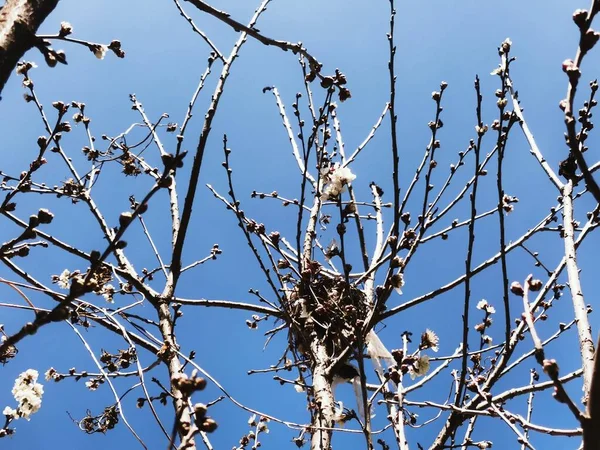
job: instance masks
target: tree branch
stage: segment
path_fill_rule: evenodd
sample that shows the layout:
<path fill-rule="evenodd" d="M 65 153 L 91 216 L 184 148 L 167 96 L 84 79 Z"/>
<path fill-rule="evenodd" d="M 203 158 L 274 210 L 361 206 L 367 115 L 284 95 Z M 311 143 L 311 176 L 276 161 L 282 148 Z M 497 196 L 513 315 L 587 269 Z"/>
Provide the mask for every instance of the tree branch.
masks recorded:
<path fill-rule="evenodd" d="M 0 10 L 0 94 L 18 62 L 28 50 L 34 47 L 36 39 L 35 35 L 39 27 L 56 6 L 59 0 L 7 0 Z"/>

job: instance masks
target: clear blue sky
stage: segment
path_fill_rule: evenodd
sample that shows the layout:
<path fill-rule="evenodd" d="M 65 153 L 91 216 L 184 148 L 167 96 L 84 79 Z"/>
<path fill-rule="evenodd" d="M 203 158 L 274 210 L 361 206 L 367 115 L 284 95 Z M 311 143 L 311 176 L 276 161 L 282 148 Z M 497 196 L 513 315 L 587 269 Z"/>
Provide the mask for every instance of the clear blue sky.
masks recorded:
<path fill-rule="evenodd" d="M 428 0 L 397 3 L 397 41 L 398 109 L 403 193 L 430 138 L 427 122 L 433 119 L 434 109 L 431 94 L 443 79 L 450 84 L 445 94 L 437 186 L 446 175 L 448 166 L 475 135 L 474 76 L 479 73 L 485 101 L 485 123 L 494 121 L 497 78 L 488 74 L 498 65 L 497 47 L 507 36 L 513 40 L 513 76 L 529 124 L 544 155 L 554 168 L 565 157 L 564 128 L 558 103 L 565 95 L 568 80 L 561 70 L 561 61 L 574 57 L 578 36 L 570 17 L 574 9 L 589 7 L 585 1 L 538 0 L 493 2 Z M 254 302 L 247 289 L 268 290 L 232 215 L 202 186 L 209 182 L 224 194 L 227 190 L 222 163 L 222 133 L 228 133 L 237 192 L 248 215 L 293 239 L 294 213 L 271 201 L 250 200 L 250 191 L 277 192 L 288 198 L 298 197 L 300 177 L 272 95 L 261 93 L 264 86 L 277 86 L 290 112 L 295 93 L 303 89 L 295 55 L 248 40 L 235 64 L 210 137 L 185 257 L 187 263 L 205 256 L 216 242 L 224 254 L 183 278 L 178 295 L 188 298 L 209 298 Z M 129 94 L 134 92 L 153 120 L 167 112 L 171 120 L 180 124 L 210 50 L 182 19 L 171 1 L 62 1 L 40 30 L 43 34 L 55 33 L 63 19 L 74 25 L 74 37 L 105 43 L 119 38 L 127 55 L 122 61 L 110 53 L 100 62 L 86 48 L 55 43 L 66 51 L 69 65 L 49 69 L 37 50 L 25 55 L 40 66 L 30 74 L 47 113 L 52 115 L 51 101 L 84 101 L 94 136 L 119 134 L 140 117 L 130 107 Z M 351 149 L 364 139 L 388 100 L 387 43 L 389 8 L 388 1 L 329 0 L 273 1 L 257 26 L 266 36 L 302 43 L 324 64 L 325 74 L 339 68 L 347 77 L 353 97 L 339 109 L 345 143 Z M 282 335 L 263 352 L 265 324 L 253 332 L 244 325 L 249 313 L 187 308 L 179 326 L 179 341 L 184 351 L 197 350 L 197 362 L 219 380 L 235 398 L 249 406 L 289 421 L 306 422 L 305 397 L 273 381 L 270 374 L 247 376 L 246 371 L 274 364 L 286 345 Z M 66 412 L 81 418 L 89 407 L 95 414 L 113 401 L 107 387 L 90 393 L 81 382 L 66 381 L 46 385 L 42 409 L 28 422 L 18 420 L 16 436 L 0 441 L 6 449 L 77 448 L 134 448 L 137 444 L 122 424 L 110 434 L 89 437 L 78 431 Z M 520 132 L 516 130 L 507 151 L 506 191 L 522 200 L 508 218 L 508 239 L 515 239 L 539 221 L 556 201 L 556 194 L 531 155 Z M 69 327 L 55 323 L 19 345 L 19 356 L 0 370 L 0 408 L 12 403 L 10 389 L 17 374 L 30 367 L 43 373 L 50 365 L 63 372 L 71 368 L 94 370 L 88 355 Z M 1 170 L 16 175 L 26 168 L 37 150 L 36 137 L 45 132 L 33 104 L 24 102 L 20 78 L 13 75 L 4 90 L 0 106 Z M 458 290 L 389 320 L 381 334 L 389 348 L 401 346 L 400 333 L 406 329 L 418 336 L 427 326 L 441 335 L 441 354 L 451 353 L 459 342 L 463 292 Z M 404 295 L 390 298 L 391 307 L 427 292 L 463 272 L 467 234 L 456 233 L 448 241 L 424 245 L 407 271 Z M 51 232 L 87 250 L 101 246 L 101 236 L 82 206 L 46 197 L 25 196 L 18 205 L 22 218 L 46 206 L 57 214 Z M 387 117 L 377 136 L 353 166 L 357 196 L 368 201 L 370 181 L 376 181 L 391 195 L 391 163 Z M 128 195 L 145 193 L 149 182 L 142 177 L 124 179 L 108 171 L 99 181 L 96 200 L 113 226 L 128 207 Z M 216 449 L 232 448 L 247 430 L 248 414 L 224 402 L 210 410 L 221 428 L 210 437 Z M 64 269 L 84 269 L 77 260 L 51 250 L 36 249 L 23 266 L 45 283 Z M 147 410 L 139 415 L 134 406 L 139 393 L 125 397 L 125 414 L 152 449 L 167 447 Z M 536 396 L 535 423 L 566 428 L 575 426 L 566 409 L 552 400 L 549 390 Z M 158 248 L 166 253 L 170 245 L 167 198 L 160 194 L 146 217 Z M 598 236 L 591 236 L 579 255 L 584 293 L 589 304 L 598 294 L 594 262 L 599 246 Z M 574 328 L 548 350 L 566 374 L 580 365 Z M 226 55 L 238 36 L 224 25 L 183 5 Z M 193 150 L 220 68 L 218 62 L 199 100 L 184 147 Z M 501 311 L 501 290 L 497 268 L 474 280 L 473 299 L 486 298 Z M 475 439 L 492 439 L 496 448 L 518 448 L 505 424 L 483 420 Z M 495 254 L 497 219 L 490 219 L 478 228 L 475 264 Z M 545 234 L 530 243 L 550 269 L 556 266 L 564 249 L 558 236 Z M 128 233 L 129 253 L 139 269 L 156 263 L 139 228 Z M 551 319 L 538 330 L 545 338 L 573 316 L 568 293 L 550 312 Z M 210 3 L 243 22 L 249 20 L 258 2 L 222 0 Z M 536 268 L 524 252 L 516 252 L 509 260 L 510 280 L 522 280 Z M 62 140 L 81 171 L 87 167 L 79 152 L 87 140 L 80 126 Z M 84 334 L 96 351 L 123 348 L 123 342 L 95 328 Z M 411 399 L 443 401 L 451 382 L 448 374 Z M 273 424 L 262 448 L 287 448 L 292 434 L 282 426 Z M 27 313 L 0 308 L 0 321 L 10 333 L 32 317 Z M 495 176 L 482 180 L 479 211 L 496 206 Z M 411 448 L 428 445 L 443 422 L 410 432 Z M 48 185 L 58 184 L 68 177 L 57 160 L 39 172 Z M 600 51 L 587 56 L 583 69 L 582 86 L 600 73 Z M 495 391 L 527 384 L 532 359 Z M 576 441 L 536 438 L 540 448 L 572 448 Z M 334 441 L 335 448 L 358 448 L 364 444 L 345 435 Z M 20 302 L 14 291 L 0 285 L 1 302 Z M 2 243 L 14 236 L 15 229 L 5 220 L 0 228 Z M 584 198 L 575 211 L 581 221 L 594 205 Z M 221 394 L 211 385 L 195 401 L 209 401 Z M 342 387 L 339 395 L 353 408 L 350 387 Z M 502 336 L 500 315 L 492 333 L 498 343 Z M 464 220 L 468 213 L 465 204 L 450 216 Z M 423 419 L 431 418 L 434 410 L 413 410 Z M 176 145 L 172 134 L 164 139 L 171 152 Z M 163 407 L 164 423 L 169 423 L 173 410 Z M 40 306 L 50 306 L 48 299 L 31 296 Z M 520 317 L 520 303 L 514 299 L 513 317 Z M 123 390 L 132 383 L 126 379 L 115 384 Z M 11 272 L 1 267 L 0 276 L 13 279 Z M 141 355 L 142 364 L 152 363 L 152 356 Z M 579 399 L 579 384 L 570 390 Z M 525 414 L 523 401 L 514 410 Z M 528 336 L 521 351 L 531 348 Z M 591 321 L 597 330 L 598 321 L 592 313 Z M 581 91 L 578 106 L 588 94 Z M 386 419 L 382 409 L 376 420 Z M 486 152 L 494 146 L 489 137 Z"/>

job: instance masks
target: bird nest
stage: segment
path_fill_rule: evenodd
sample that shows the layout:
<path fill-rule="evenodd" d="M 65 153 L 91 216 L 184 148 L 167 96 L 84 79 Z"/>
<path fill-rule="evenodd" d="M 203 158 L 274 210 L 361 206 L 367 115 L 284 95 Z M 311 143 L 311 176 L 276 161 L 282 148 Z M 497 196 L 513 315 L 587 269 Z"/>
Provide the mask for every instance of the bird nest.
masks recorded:
<path fill-rule="evenodd" d="M 310 348 L 310 343 L 316 339 L 325 344 L 328 354 L 334 358 L 348 347 L 354 347 L 370 310 L 365 294 L 359 289 L 347 283 L 342 276 L 329 277 L 319 274 L 308 282 L 300 283 L 289 295 L 291 310 L 290 316 L 291 320 L 290 328 L 292 332 L 293 346 L 306 356 Z"/>

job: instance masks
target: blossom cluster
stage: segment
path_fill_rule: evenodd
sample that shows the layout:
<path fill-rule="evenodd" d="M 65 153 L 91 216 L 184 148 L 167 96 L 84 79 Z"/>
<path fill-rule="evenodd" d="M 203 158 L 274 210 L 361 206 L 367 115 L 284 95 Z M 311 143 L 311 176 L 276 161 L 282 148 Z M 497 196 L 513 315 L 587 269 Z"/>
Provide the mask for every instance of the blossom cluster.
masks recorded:
<path fill-rule="evenodd" d="M 481 333 L 481 339 L 483 344 L 491 345 L 493 341 L 492 337 L 485 334 L 485 331 L 492 325 L 493 321 L 491 316 L 496 313 L 496 309 L 485 299 L 481 299 L 478 303 L 476 307 L 480 310 L 484 311 L 485 315 L 484 320 L 480 323 L 475 325 L 475 330 Z"/>
<path fill-rule="evenodd" d="M 412 365 L 409 369 L 409 374 L 412 380 L 419 377 L 426 375 L 430 368 L 430 360 L 428 355 L 422 355 L 414 361 Z"/>
<path fill-rule="evenodd" d="M 341 193 L 345 192 L 346 186 L 350 184 L 356 177 L 348 167 L 344 167 L 336 163 L 335 165 L 329 168 L 325 169 L 323 174 L 325 179 L 326 185 L 325 189 L 322 193 L 321 198 L 323 200 L 336 200 Z"/>
<path fill-rule="evenodd" d="M 3 411 L 4 415 L 15 420 L 22 417 L 28 420 L 32 414 L 38 411 L 41 406 L 43 391 L 43 386 L 37 380 L 39 375 L 37 371 L 33 369 L 30 369 L 20 374 L 16 380 L 12 392 L 13 396 L 18 403 L 18 407 L 14 409 L 7 406 Z"/>
<path fill-rule="evenodd" d="M 482 310 L 483 310 L 488 314 L 494 314 L 496 311 L 494 307 L 488 303 L 488 301 L 484 299 L 483 299 L 479 301 L 477 305 L 477 309 Z"/>

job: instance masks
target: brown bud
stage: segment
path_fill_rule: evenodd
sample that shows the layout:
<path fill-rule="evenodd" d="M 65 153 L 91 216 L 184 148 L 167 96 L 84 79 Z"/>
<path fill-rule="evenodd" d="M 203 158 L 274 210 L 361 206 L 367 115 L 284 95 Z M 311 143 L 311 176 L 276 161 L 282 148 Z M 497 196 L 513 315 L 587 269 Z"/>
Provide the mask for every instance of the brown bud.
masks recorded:
<path fill-rule="evenodd" d="M 198 403 L 194 405 L 194 413 L 196 414 L 196 418 L 205 418 L 208 409 L 207 405 L 206 405 L 202 403 Z"/>
<path fill-rule="evenodd" d="M 334 81 L 333 77 L 329 76 L 325 76 L 321 81 L 321 87 L 326 88 L 328 88 L 332 86 L 334 82 Z"/>
<path fill-rule="evenodd" d="M 534 292 L 536 292 L 540 290 L 542 288 L 543 284 L 541 280 L 537 279 L 534 279 L 529 281 L 529 289 Z"/>
<path fill-rule="evenodd" d="M 118 249 L 123 249 L 127 246 L 127 242 L 122 240 L 120 240 L 115 244 L 115 248 Z"/>
<path fill-rule="evenodd" d="M 581 48 L 582 52 L 587 52 L 593 48 L 600 38 L 600 33 L 597 32 L 591 29 L 590 29 L 582 36 L 581 43 Z"/>
<path fill-rule="evenodd" d="M 202 390 L 206 388 L 207 383 L 205 379 L 201 377 L 197 377 L 195 378 L 194 379 L 194 388 L 197 390 Z"/>
<path fill-rule="evenodd" d="M 203 431 L 209 433 L 213 432 L 217 429 L 218 425 L 217 423 L 214 419 L 210 418 L 206 418 L 199 428 Z"/>
<path fill-rule="evenodd" d="M 552 379 L 554 379 L 558 377 L 559 373 L 559 368 L 557 363 L 555 359 L 545 359 L 543 362 L 543 369 L 546 374 Z"/>
<path fill-rule="evenodd" d="M 51 223 L 54 217 L 52 213 L 49 210 L 45 209 L 40 209 L 37 215 L 40 223 L 44 224 L 48 224 Z"/>
<path fill-rule="evenodd" d="M 341 87 L 340 86 L 338 97 L 339 95 L 339 100 L 342 102 L 344 102 L 350 98 L 351 98 L 351 92 L 347 88 Z"/>
<path fill-rule="evenodd" d="M 131 221 L 133 217 L 131 212 L 123 212 L 119 217 L 119 223 L 120 227 L 124 227 L 128 225 Z"/>
<path fill-rule="evenodd" d="M 31 215 L 29 218 L 29 222 L 28 227 L 30 228 L 34 228 L 39 225 L 40 221 L 38 216 L 36 215 Z"/>
<path fill-rule="evenodd" d="M 511 284 L 510 289 L 512 293 L 518 296 L 522 297 L 524 294 L 524 290 L 520 283 L 516 281 L 512 283 Z"/>
<path fill-rule="evenodd" d="M 583 9 L 577 9 L 573 14 L 572 18 L 575 24 L 581 29 L 585 27 L 587 19 L 588 11 Z"/>
<path fill-rule="evenodd" d="M 400 384 L 401 380 L 400 373 L 396 370 L 394 370 L 390 372 L 389 376 L 392 381 L 397 384 Z"/>
<path fill-rule="evenodd" d="M 580 77 L 581 73 L 578 67 L 573 60 L 569 59 L 568 59 L 564 61 L 563 60 L 562 67 L 563 71 L 569 76 L 569 79 L 573 81 L 578 79 Z"/>

